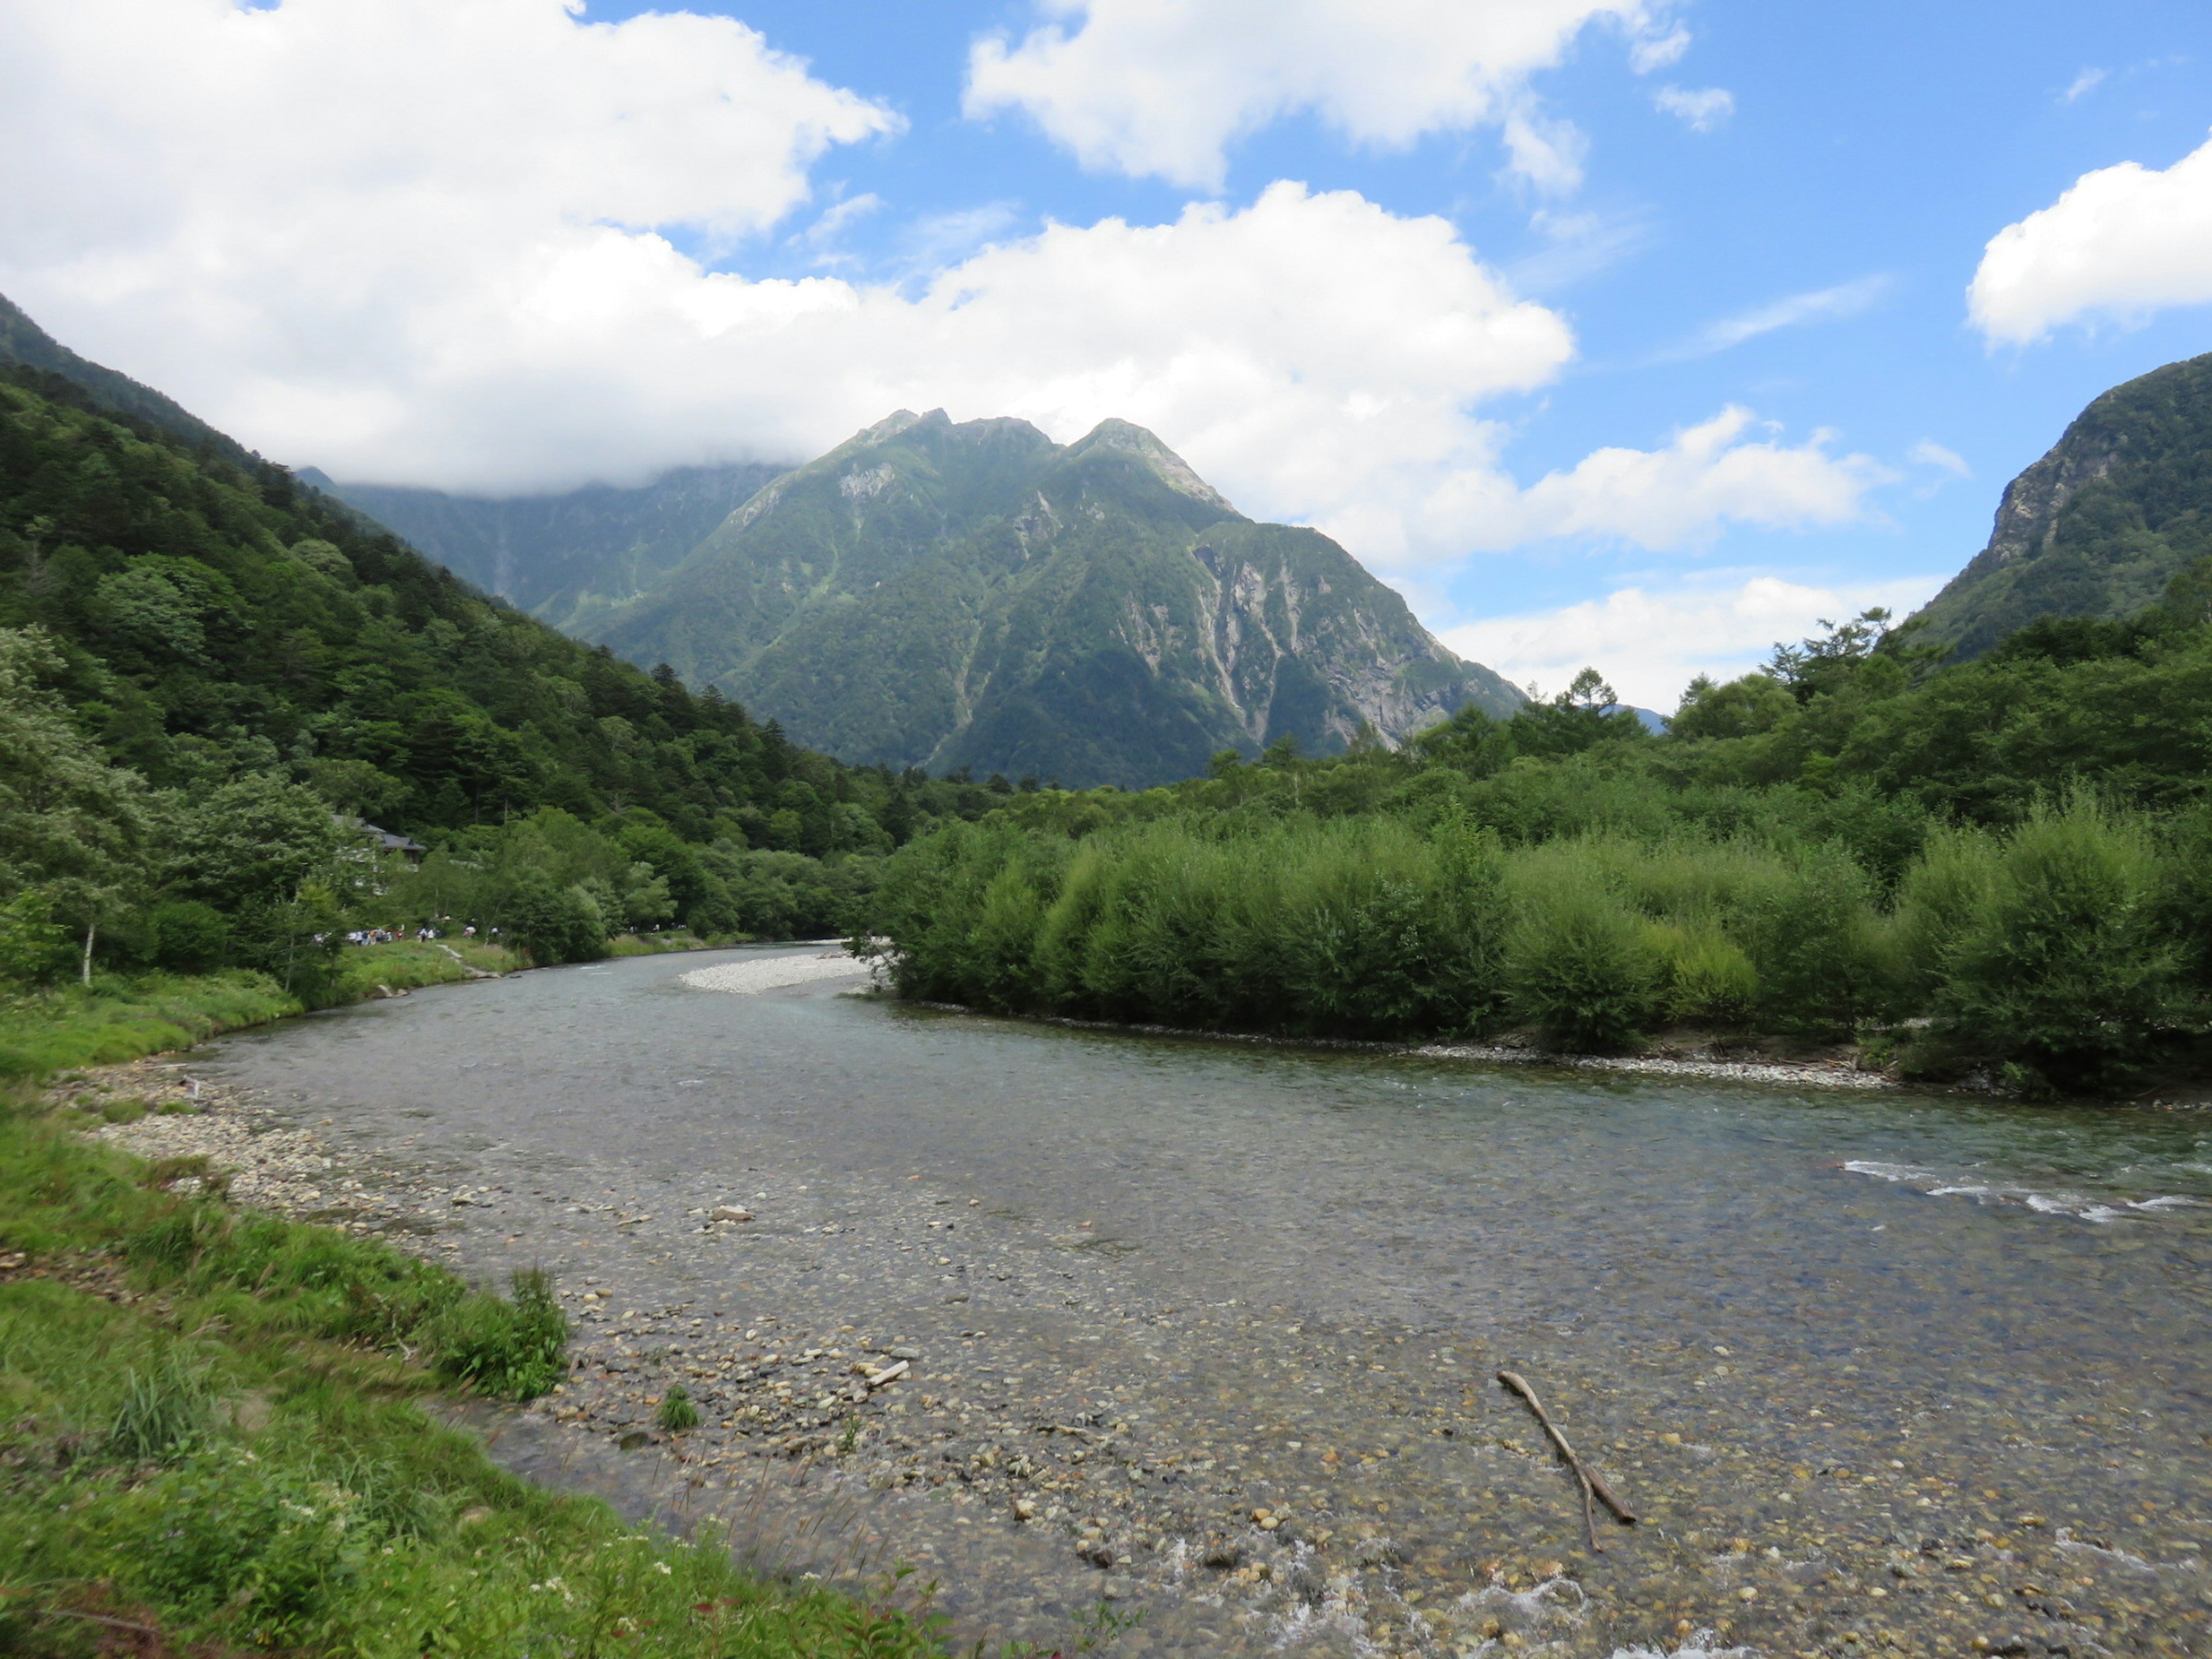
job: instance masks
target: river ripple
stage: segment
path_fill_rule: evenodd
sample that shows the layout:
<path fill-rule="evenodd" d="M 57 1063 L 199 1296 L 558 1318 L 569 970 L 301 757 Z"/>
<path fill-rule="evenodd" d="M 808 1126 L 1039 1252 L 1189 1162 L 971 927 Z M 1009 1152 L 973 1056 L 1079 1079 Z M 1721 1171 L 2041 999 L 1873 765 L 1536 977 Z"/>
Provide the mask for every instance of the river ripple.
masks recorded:
<path fill-rule="evenodd" d="M 719 1516 L 742 1550 L 787 1570 L 853 1574 L 916 1563 L 963 1638 L 1057 1640 L 1091 1607 L 1143 1615 L 1115 1654 L 2197 1652 L 2211 1613 L 2206 1267 L 2212 1254 L 2212 1123 L 2196 1115 L 1766 1089 L 1085 1032 L 902 1009 L 823 982 L 744 997 L 685 988 L 696 956 L 542 972 L 344 1011 L 221 1044 L 213 1073 L 310 1126 L 359 1168 L 404 1169 L 419 1198 L 416 1244 L 483 1278 L 543 1261 L 579 1313 L 579 1370 L 565 1393 L 499 1429 L 504 1456 L 674 1520 Z M 1577 1488 L 1495 1371 L 1521 1372 L 1642 1518 L 1586 1541 Z M 661 1389 L 681 1381 L 709 1410 L 706 1428 L 631 1450 Z M 872 1392 L 850 1368 L 912 1352 L 904 1376 Z"/>

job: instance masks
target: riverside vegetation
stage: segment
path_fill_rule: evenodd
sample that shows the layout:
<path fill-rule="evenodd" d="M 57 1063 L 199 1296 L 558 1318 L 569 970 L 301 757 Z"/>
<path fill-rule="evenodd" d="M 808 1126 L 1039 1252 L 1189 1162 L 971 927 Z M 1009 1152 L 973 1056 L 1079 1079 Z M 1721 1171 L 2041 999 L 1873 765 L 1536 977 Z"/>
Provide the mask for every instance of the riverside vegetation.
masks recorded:
<path fill-rule="evenodd" d="M 471 1289 L 447 1271 L 337 1231 L 232 1210 L 203 1160 L 140 1164 L 82 1140 L 62 1115 L 18 1097 L 0 1109 L 0 1649 L 35 1656 L 259 1650 L 359 1656 L 626 1653 L 644 1656 L 899 1656 L 936 1652 L 926 1617 L 816 1589 L 786 1587 L 743 1573 L 710 1539 L 684 1543 L 629 1529 L 600 1504 L 548 1494 L 497 1471 L 474 1440 L 436 1425 L 422 1404 L 434 1390 L 459 1386 L 518 1401 L 544 1393 L 565 1373 L 568 1322 L 542 1273 L 517 1274 L 510 1298 Z"/>
<path fill-rule="evenodd" d="M 892 860 L 875 915 L 902 994 L 994 1010 L 1304 1036 L 1408 1040 L 1521 1033 L 1553 1048 L 1622 1051 L 1662 1036 L 1790 1048 L 1857 1040 L 1863 1056 L 1919 1077 L 1991 1076 L 2021 1091 L 2116 1090 L 2200 1066 L 2212 978 L 2212 804 L 2204 794 L 2212 722 L 2212 569 L 2200 562 L 2174 578 L 2163 603 L 2130 622 L 2045 618 L 1974 660 L 1947 664 L 1876 611 L 1777 654 L 1766 669 L 1725 684 L 1693 684 L 1665 735 L 1654 735 L 1589 672 L 1561 696 L 1500 720 L 1468 708 L 1405 747 L 1307 760 L 1280 746 L 1255 766 L 1224 754 L 1209 777 L 1145 793 L 1048 793 L 919 840 Z"/>

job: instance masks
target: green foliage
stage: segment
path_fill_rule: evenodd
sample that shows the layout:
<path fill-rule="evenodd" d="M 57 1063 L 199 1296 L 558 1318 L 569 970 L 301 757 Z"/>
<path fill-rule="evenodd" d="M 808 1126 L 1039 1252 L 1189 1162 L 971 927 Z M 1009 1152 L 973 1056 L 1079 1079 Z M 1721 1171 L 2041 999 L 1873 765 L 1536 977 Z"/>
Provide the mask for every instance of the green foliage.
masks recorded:
<path fill-rule="evenodd" d="M 213 1425 L 214 1403 L 204 1369 L 193 1364 L 183 1350 L 172 1346 L 160 1358 L 143 1366 L 127 1368 L 123 1374 L 123 1398 L 101 1444 L 106 1454 L 128 1462 L 168 1461 L 193 1449 L 207 1437 Z"/>
<path fill-rule="evenodd" d="M 2009 839 L 1956 941 L 1951 973 L 1936 999 L 1941 1030 L 1971 1051 L 2022 1066 L 2059 1087 L 2094 1086 L 2143 1055 L 2160 1036 L 2202 1017 L 2183 990 L 2181 952 L 2159 926 L 2158 902 L 2165 883 L 2158 848 L 2140 822 L 2116 815 L 2089 797 L 2077 795 L 2062 805 L 2040 809 Z"/>
<path fill-rule="evenodd" d="M 1507 973 L 1514 1015 L 1555 1047 L 1583 1051 L 1611 1052 L 1634 1045 L 1662 1005 L 1666 965 L 1661 940 L 1613 888 L 1570 854 L 1529 860 L 1516 872 L 1516 917 L 1508 945 Z"/>
<path fill-rule="evenodd" d="M 605 929 L 599 908 L 580 884 L 558 890 L 544 875 L 532 872 L 517 880 L 502 908 L 515 941 L 540 965 L 596 960 L 606 955 Z"/>
<path fill-rule="evenodd" d="M 656 1410 L 655 1421 L 661 1429 L 671 1433 L 682 1433 L 698 1427 L 702 1419 L 697 1407 L 681 1384 L 668 1387 Z"/>
<path fill-rule="evenodd" d="M 44 887 L 27 887 L 0 908 L 0 980 L 19 986 L 40 984 L 58 976 L 70 964 L 71 951 L 68 930 L 53 919 L 54 896 Z"/>
<path fill-rule="evenodd" d="M 214 975 L 183 979 L 157 973 L 127 981 L 100 977 L 89 988 L 74 987 L 0 998 L 0 1078 L 35 1078 L 67 1067 L 125 1062 L 150 1054 L 185 1047 L 220 1031 L 255 1025 L 301 1012 L 301 1003 L 263 974 L 235 970 Z"/>
<path fill-rule="evenodd" d="M 513 1276 L 510 1300 L 477 1294 L 460 1297 L 446 1305 L 421 1331 L 437 1370 L 446 1375 L 506 1397 L 526 1401 L 549 1391 L 566 1372 L 563 1355 L 569 1328 L 548 1277 L 541 1269 L 520 1270 Z"/>

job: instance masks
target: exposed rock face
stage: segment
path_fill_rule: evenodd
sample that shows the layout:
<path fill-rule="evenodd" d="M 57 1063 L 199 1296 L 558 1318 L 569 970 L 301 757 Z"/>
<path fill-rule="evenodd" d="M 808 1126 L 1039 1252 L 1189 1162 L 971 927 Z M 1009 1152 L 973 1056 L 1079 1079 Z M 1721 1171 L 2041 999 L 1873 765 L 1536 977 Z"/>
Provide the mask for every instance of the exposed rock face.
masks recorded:
<path fill-rule="evenodd" d="M 2156 602 L 2174 573 L 2212 549 L 2212 355 L 2168 366 L 2101 395 L 2070 424 L 2057 446 L 2014 480 L 2004 491 L 1989 544 L 1921 613 L 1923 639 L 1972 657 L 2041 615 L 2125 618 Z"/>
<path fill-rule="evenodd" d="M 670 663 L 690 681 L 712 683 L 805 742 L 853 760 L 1136 787 L 1194 774 L 1225 747 L 1251 753 L 1287 735 L 1309 753 L 1340 750 L 1365 726 L 1393 743 L 1471 701 L 1509 713 L 1520 695 L 1489 671 L 1460 661 L 1423 629 L 1398 596 L 1318 532 L 1249 521 L 1151 432 L 1114 420 L 1066 447 L 1018 419 L 969 422 L 902 411 L 761 489 L 662 582 L 610 618 L 602 637 L 635 661 Z"/>

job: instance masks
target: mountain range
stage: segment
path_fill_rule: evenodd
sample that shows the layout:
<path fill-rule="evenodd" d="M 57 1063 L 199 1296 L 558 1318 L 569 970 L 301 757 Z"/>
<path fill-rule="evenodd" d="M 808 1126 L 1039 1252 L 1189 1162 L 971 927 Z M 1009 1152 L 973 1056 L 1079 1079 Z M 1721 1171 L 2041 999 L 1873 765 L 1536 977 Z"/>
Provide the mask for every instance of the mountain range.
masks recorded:
<path fill-rule="evenodd" d="M 372 532 L 390 528 L 467 581 L 559 628 L 743 702 L 801 742 L 858 763 L 1139 786 L 1199 772 L 1224 748 L 1249 755 L 1287 738 L 1309 754 L 1340 750 L 1365 732 L 1395 743 L 1467 704 L 1508 714 L 1524 699 L 1495 673 L 1455 658 L 1423 629 L 1397 595 L 1319 532 L 1247 520 L 1151 433 L 1116 420 L 1064 447 L 1018 419 L 968 421 L 901 411 L 807 465 L 739 464 L 680 469 L 644 485 L 495 501 L 298 476 Z M 2099 396 L 2003 494 L 1989 544 L 1911 621 L 1914 639 L 1970 659 L 2042 616 L 2127 619 L 2156 603 L 2174 575 L 2212 550 L 2212 354 L 2169 365 Z M 161 393 L 71 352 L 0 297 L 0 367 L 172 434 L 209 460 L 264 477 L 267 464 Z"/>
<path fill-rule="evenodd" d="M 1149 431 L 1116 420 L 1064 447 L 1024 421 L 898 412 L 814 461 L 788 471 L 726 468 L 677 472 L 646 488 L 501 502 L 337 483 L 330 488 L 471 580 L 641 665 L 668 663 L 687 684 L 714 686 L 806 744 L 858 763 L 1142 787 L 1194 775 L 1224 749 L 1250 755 L 1287 738 L 1309 754 L 1340 750 L 1365 731 L 1394 743 L 1471 703 L 1507 715 L 1522 696 L 1492 671 L 1460 660 L 1423 629 L 1399 596 L 1319 532 L 1247 520 Z"/>

